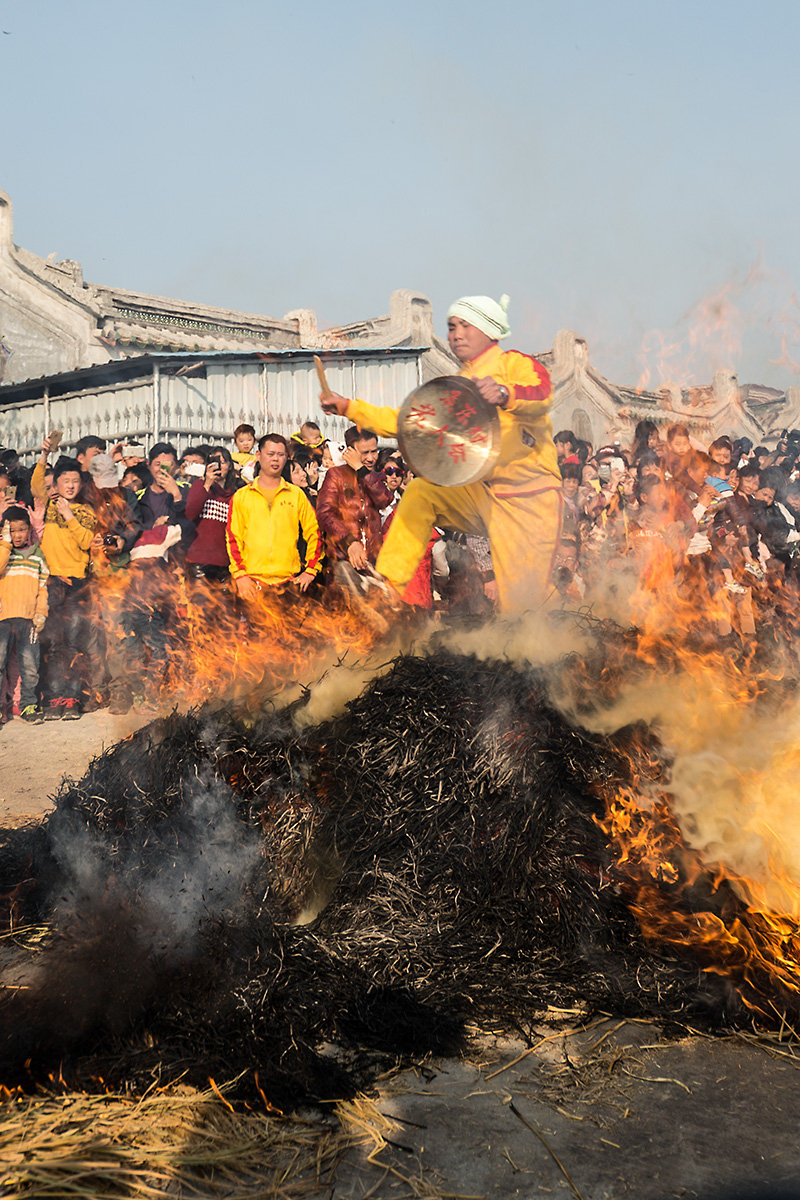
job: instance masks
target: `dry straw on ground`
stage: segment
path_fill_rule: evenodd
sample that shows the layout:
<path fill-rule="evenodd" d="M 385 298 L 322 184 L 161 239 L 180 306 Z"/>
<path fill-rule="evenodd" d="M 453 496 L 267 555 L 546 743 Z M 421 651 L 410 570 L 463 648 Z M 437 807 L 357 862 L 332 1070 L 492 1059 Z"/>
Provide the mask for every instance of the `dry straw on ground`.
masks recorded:
<path fill-rule="evenodd" d="M 171 1195 L 203 1198 L 235 1196 L 247 1200 L 286 1200 L 327 1194 L 336 1165 L 347 1151 L 360 1150 L 382 1175 L 386 1169 L 375 1161 L 394 1125 L 364 1095 L 338 1105 L 330 1118 L 287 1118 L 237 1110 L 225 1099 L 233 1084 L 200 1092 L 189 1088 L 158 1090 L 136 1100 L 121 1095 L 51 1094 L 7 1096 L 0 1108 L 0 1194 L 9 1199 L 43 1197 L 90 1197 L 94 1200 Z"/>

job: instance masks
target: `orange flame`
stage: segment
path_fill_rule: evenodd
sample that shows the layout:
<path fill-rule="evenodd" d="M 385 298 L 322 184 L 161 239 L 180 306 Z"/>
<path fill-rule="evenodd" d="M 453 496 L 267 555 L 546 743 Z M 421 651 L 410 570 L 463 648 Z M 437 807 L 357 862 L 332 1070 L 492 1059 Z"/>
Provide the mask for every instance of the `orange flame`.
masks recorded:
<path fill-rule="evenodd" d="M 157 707 L 189 707 L 216 700 L 257 709 L 264 700 L 286 690 L 291 684 L 305 684 L 344 656 L 364 657 L 389 624 L 377 609 L 368 625 L 363 610 L 355 610 L 341 593 L 327 592 L 324 599 L 302 594 L 290 584 L 277 588 L 263 587 L 258 601 L 244 604 L 235 597 L 232 586 L 201 581 L 189 583 L 179 571 L 161 566 L 132 564 L 129 572 L 100 575 L 98 608 L 110 650 L 109 660 L 127 664 L 123 671 L 134 693 L 147 686 L 146 698 Z M 132 613 L 143 622 L 167 623 L 166 634 L 155 647 L 131 632 Z"/>

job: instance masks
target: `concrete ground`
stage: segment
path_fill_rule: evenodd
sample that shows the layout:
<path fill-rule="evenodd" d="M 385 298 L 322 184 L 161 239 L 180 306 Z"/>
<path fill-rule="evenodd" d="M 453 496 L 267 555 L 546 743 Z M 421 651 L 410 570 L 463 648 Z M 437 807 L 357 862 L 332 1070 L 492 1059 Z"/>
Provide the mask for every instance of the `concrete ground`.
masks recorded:
<path fill-rule="evenodd" d="M 52 800 L 63 778 L 81 779 L 90 760 L 154 718 L 154 713 L 136 713 L 132 711 L 124 716 L 114 716 L 106 709 L 82 716 L 78 721 L 49 721 L 30 726 L 17 717 L 0 727 L 0 825 L 17 825 L 31 819 L 39 819 L 52 809 Z"/>
<path fill-rule="evenodd" d="M 521 1043 L 505 1042 L 486 1049 L 478 1062 L 447 1060 L 398 1076 L 381 1087 L 378 1108 L 395 1119 L 391 1142 L 372 1163 L 352 1151 L 338 1169 L 336 1185 L 325 1196 L 358 1200 L 362 1197 L 452 1196 L 507 1200 L 544 1196 L 599 1200 L 667 1200 L 798 1200 L 800 1196 L 800 1145 L 796 1121 L 800 1108 L 800 1058 L 778 1042 L 758 1044 L 741 1037 L 713 1038 L 697 1035 L 666 1042 L 657 1026 L 608 1019 L 582 1032 L 567 1034 L 542 1027 L 543 1042 L 514 1065 L 507 1065 L 526 1050 Z"/>

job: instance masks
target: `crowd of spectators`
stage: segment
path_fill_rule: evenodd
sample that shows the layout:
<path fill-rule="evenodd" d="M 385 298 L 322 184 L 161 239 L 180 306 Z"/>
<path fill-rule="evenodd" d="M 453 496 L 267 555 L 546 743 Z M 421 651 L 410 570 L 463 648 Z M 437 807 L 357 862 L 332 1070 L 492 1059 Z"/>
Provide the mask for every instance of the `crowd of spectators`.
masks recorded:
<path fill-rule="evenodd" d="M 289 439 L 241 425 L 233 433 L 234 448 L 193 444 L 180 457 L 172 445 L 108 444 L 100 437 L 82 437 L 71 455 L 58 454 L 58 434 L 46 438 L 37 465 L 26 469 L 12 449 L 0 454 L 0 719 L 16 714 L 28 723 L 69 718 L 105 705 L 118 714 L 144 707 L 168 681 L 177 597 L 203 615 L 224 606 L 242 623 L 264 592 L 307 593 L 324 604 L 330 587 L 369 590 L 378 551 L 410 474 L 399 450 L 352 426 L 341 447 L 328 444 L 312 420 Z M 627 602 L 643 594 L 700 597 L 715 637 L 743 641 L 754 638 L 760 613 L 799 584 L 796 566 L 800 537 L 800 430 L 789 431 L 774 451 L 723 435 L 702 448 L 681 424 L 662 429 L 641 421 L 629 448 L 616 443 L 596 449 L 566 429 L 555 436 L 562 477 L 563 527 L 553 572 L 553 587 L 562 606 L 579 606 L 602 594 Z M 490 614 L 497 597 L 487 540 L 437 529 L 404 599 L 425 609 L 481 616 Z"/>
<path fill-rule="evenodd" d="M 664 621 L 669 610 L 678 621 L 689 621 L 714 642 L 746 647 L 754 641 L 760 620 L 797 609 L 800 538 L 800 430 L 785 431 L 775 450 L 723 434 L 703 446 L 691 437 L 687 426 L 672 423 L 663 432 L 652 420 L 638 423 L 631 446 L 607 445 L 596 450 L 566 429 L 554 435 L 561 469 L 564 512 L 563 529 L 553 582 L 565 599 L 573 603 L 598 600 L 640 603 Z"/>

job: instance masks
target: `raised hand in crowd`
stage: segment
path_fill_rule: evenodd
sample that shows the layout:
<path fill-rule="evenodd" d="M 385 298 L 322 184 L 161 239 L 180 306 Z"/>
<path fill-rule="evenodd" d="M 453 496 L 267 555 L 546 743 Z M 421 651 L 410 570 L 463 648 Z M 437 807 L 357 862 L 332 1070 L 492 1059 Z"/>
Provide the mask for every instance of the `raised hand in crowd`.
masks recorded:
<path fill-rule="evenodd" d="M 205 489 L 208 493 L 213 486 L 221 481 L 222 477 L 222 472 L 220 464 L 217 460 L 212 458 L 206 465 L 203 483 Z"/>
<path fill-rule="evenodd" d="M 69 501 L 63 495 L 57 495 L 55 499 L 55 505 L 60 516 L 67 522 L 73 519 L 74 513 Z"/>
<path fill-rule="evenodd" d="M 343 452 L 343 458 L 345 463 L 358 473 L 363 465 L 362 457 L 358 450 L 353 446 L 347 446 Z"/>
<path fill-rule="evenodd" d="M 155 480 L 156 485 L 171 495 L 174 500 L 180 501 L 182 497 L 180 487 L 170 472 L 169 468 L 166 464 L 162 463 L 159 467 Z"/>

